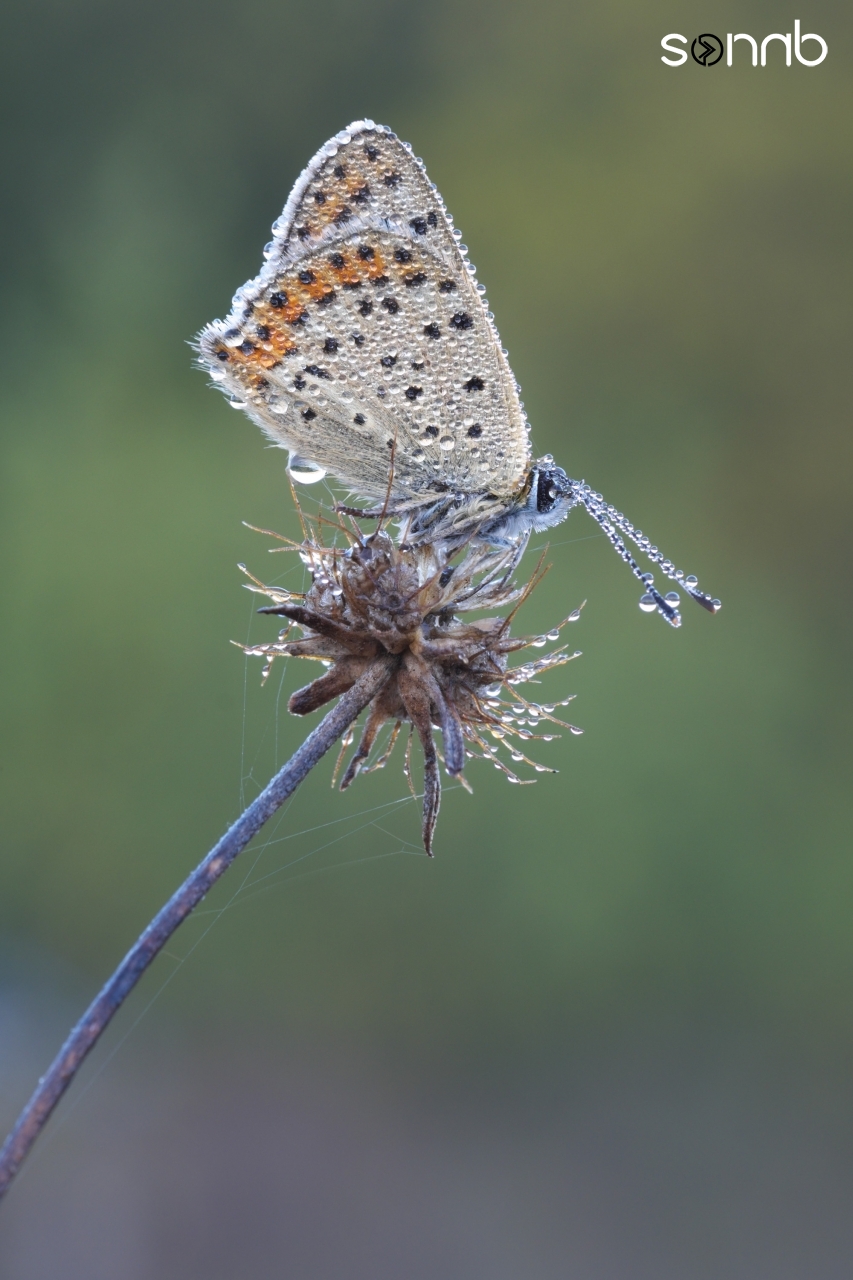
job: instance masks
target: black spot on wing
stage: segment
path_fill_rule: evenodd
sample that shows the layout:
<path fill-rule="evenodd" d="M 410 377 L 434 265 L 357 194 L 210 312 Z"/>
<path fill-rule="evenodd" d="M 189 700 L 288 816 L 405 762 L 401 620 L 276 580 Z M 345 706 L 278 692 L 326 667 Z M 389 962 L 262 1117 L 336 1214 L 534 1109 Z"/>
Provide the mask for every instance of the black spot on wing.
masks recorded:
<path fill-rule="evenodd" d="M 424 335 L 432 339 L 439 339 L 441 335 L 441 331 L 439 326 L 436 322 L 432 322 L 424 326 Z"/>
<path fill-rule="evenodd" d="M 449 321 L 451 327 L 458 330 L 468 330 L 472 328 L 474 323 L 472 317 L 466 312 L 461 311 L 454 314 Z"/>
<path fill-rule="evenodd" d="M 482 391 L 485 386 L 484 380 L 480 376 L 476 375 L 471 377 L 468 381 L 464 383 L 464 387 L 467 392 Z"/>

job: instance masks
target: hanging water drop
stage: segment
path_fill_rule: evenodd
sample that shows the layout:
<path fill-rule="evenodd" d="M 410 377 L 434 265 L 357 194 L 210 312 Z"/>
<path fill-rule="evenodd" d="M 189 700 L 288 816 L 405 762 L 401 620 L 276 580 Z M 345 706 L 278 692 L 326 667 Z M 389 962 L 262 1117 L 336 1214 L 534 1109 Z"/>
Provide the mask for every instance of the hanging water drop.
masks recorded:
<path fill-rule="evenodd" d="M 287 474 L 293 481 L 305 484 L 313 484 L 323 480 L 326 474 L 326 470 L 315 463 L 291 453 L 287 468 Z"/>

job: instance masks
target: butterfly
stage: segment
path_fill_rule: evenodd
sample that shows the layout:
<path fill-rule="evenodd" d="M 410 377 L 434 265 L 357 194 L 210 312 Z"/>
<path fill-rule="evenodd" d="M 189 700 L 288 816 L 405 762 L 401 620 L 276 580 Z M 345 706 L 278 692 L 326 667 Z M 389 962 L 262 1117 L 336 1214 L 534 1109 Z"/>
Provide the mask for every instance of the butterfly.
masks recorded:
<path fill-rule="evenodd" d="M 532 459 L 529 426 L 511 368 L 464 244 L 421 160 L 388 128 L 366 119 L 352 124 L 321 147 L 297 181 L 265 250 L 262 271 L 235 293 L 229 317 L 209 323 L 195 339 L 200 364 L 236 407 L 244 410 L 273 444 L 289 450 L 289 476 L 306 484 L 330 475 L 362 499 L 382 502 L 390 515 L 404 520 L 407 543 L 430 542 L 449 551 L 473 540 L 506 547 L 560 522 L 579 504 L 590 513 L 645 589 L 640 607 L 680 626 L 677 592 L 661 594 L 627 548 L 632 541 L 661 572 L 712 613 L 721 607 L 584 481 L 575 481 L 549 456 Z"/>

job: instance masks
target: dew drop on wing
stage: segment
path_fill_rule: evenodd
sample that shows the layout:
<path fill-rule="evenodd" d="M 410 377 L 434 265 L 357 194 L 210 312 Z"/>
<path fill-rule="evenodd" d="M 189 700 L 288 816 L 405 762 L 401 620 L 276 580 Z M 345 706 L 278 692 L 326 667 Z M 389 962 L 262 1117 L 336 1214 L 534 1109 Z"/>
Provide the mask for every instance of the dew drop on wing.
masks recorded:
<path fill-rule="evenodd" d="M 639 601 L 639 606 L 642 611 L 647 613 L 651 613 L 655 611 L 657 607 L 654 597 L 649 594 L 644 594 Z"/>
<path fill-rule="evenodd" d="M 678 608 L 680 601 L 679 595 L 673 591 L 669 591 L 664 597 L 667 603 L 674 608 Z"/>
<path fill-rule="evenodd" d="M 317 464 L 296 455 L 291 455 L 287 468 L 287 474 L 293 481 L 304 484 L 313 484 L 323 480 L 326 474 L 326 470 Z"/>

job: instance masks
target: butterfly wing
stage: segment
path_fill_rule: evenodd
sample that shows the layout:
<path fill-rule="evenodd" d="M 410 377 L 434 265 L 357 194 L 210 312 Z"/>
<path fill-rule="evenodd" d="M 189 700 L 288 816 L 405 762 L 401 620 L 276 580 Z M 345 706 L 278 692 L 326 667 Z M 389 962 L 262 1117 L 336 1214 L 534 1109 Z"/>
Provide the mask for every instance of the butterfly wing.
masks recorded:
<path fill-rule="evenodd" d="M 229 318 L 209 324 L 197 338 L 201 361 L 235 406 L 244 408 L 272 442 L 325 470 L 363 497 L 381 498 L 388 484 L 391 445 L 396 441 L 392 495 L 396 502 L 426 502 L 450 491 L 510 498 L 523 484 L 529 465 L 528 429 L 513 375 L 443 202 L 418 159 L 389 129 L 357 121 L 322 147 L 298 180 L 265 250 L 266 262 L 257 278 L 237 292 Z"/>

